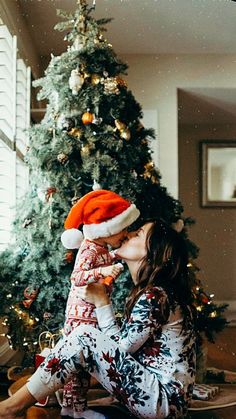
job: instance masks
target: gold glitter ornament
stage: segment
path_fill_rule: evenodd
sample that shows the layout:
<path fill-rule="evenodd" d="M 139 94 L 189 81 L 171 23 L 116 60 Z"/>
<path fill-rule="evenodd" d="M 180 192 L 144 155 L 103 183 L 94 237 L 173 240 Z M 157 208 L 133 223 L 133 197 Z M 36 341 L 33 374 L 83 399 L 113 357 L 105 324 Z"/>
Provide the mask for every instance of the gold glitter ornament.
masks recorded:
<path fill-rule="evenodd" d="M 127 84 L 126 81 L 121 78 L 122 77 L 117 76 L 116 79 L 116 81 L 119 86 L 127 88 Z"/>
<path fill-rule="evenodd" d="M 82 130 L 78 128 L 73 128 L 67 133 L 70 135 L 77 138 L 81 138 L 82 134 Z"/>
<path fill-rule="evenodd" d="M 120 92 L 118 87 L 118 83 L 116 79 L 117 78 L 111 77 L 107 77 L 109 78 L 102 79 L 101 82 L 104 86 L 104 90 L 105 94 L 109 95 L 110 94 L 119 94 Z"/>
<path fill-rule="evenodd" d="M 88 145 L 84 145 L 83 147 L 82 145 L 81 151 L 81 155 L 84 156 L 89 156 L 91 147 Z"/>
<path fill-rule="evenodd" d="M 65 164 L 67 162 L 68 158 L 68 156 L 64 153 L 60 153 L 59 155 L 58 153 L 57 159 L 61 164 Z"/>
<path fill-rule="evenodd" d="M 94 85 L 96 85 L 100 83 L 101 81 L 101 76 L 100 76 L 97 74 L 92 74 L 91 79 L 91 83 Z"/>

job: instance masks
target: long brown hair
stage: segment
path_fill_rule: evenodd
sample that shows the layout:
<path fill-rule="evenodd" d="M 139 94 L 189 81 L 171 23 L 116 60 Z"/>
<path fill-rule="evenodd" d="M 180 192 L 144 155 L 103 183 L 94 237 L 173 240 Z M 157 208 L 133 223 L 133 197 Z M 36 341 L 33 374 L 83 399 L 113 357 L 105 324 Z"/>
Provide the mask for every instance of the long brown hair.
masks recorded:
<path fill-rule="evenodd" d="M 147 254 L 143 259 L 137 274 L 136 282 L 128 298 L 126 306 L 126 313 L 129 318 L 132 309 L 139 296 L 154 286 L 158 286 L 164 289 L 168 297 L 170 309 L 174 309 L 179 304 L 184 315 L 184 326 L 189 314 L 189 305 L 191 305 L 192 299 L 191 285 L 188 273 L 188 253 L 186 244 L 184 238 L 162 220 L 151 220 L 152 224 L 147 234 L 146 243 Z"/>

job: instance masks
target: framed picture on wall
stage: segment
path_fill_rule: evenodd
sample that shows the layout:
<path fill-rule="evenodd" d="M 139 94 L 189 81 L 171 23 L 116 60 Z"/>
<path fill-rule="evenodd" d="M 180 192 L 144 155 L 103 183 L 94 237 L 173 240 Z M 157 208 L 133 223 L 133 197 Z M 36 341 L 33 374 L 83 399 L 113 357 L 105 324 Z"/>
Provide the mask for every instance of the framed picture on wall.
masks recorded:
<path fill-rule="evenodd" d="M 201 194 L 203 207 L 236 207 L 236 140 L 226 141 L 215 141 L 205 140 L 200 143 L 201 149 L 201 158 L 202 192 Z"/>

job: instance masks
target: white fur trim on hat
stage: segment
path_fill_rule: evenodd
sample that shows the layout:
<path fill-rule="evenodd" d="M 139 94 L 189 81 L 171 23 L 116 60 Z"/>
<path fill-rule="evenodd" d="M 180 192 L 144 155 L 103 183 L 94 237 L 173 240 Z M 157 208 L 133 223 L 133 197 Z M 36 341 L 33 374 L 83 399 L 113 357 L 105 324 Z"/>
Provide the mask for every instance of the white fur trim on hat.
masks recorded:
<path fill-rule="evenodd" d="M 61 241 L 63 245 L 66 249 L 78 249 L 80 246 L 84 238 L 82 233 L 80 230 L 72 228 L 64 231 L 61 236 Z"/>
<path fill-rule="evenodd" d="M 85 224 L 83 227 L 83 231 L 85 238 L 90 239 L 94 239 L 104 237 L 108 237 L 112 235 L 117 234 L 130 225 L 140 216 L 140 212 L 134 204 L 131 204 L 126 210 L 114 217 L 106 221 L 99 224 Z"/>

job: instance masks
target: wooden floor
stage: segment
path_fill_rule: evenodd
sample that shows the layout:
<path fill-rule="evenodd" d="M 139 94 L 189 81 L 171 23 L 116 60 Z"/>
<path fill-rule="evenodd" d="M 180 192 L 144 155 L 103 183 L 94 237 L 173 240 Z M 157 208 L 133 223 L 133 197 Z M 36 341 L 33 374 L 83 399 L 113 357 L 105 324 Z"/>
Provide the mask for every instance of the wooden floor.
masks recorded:
<path fill-rule="evenodd" d="M 189 414 L 189 419 L 236 419 L 236 406 L 222 409 L 210 410 L 212 411 L 191 412 Z M 61 419 L 60 413 L 60 409 L 56 408 L 47 408 L 33 407 L 28 409 L 26 419 Z M 109 414 L 109 419 L 124 419 L 125 415 L 120 412 L 110 410 L 112 409 L 108 409 L 102 413 Z M 4 399 L 4 396 L 1 396 L 0 399 Z"/>

